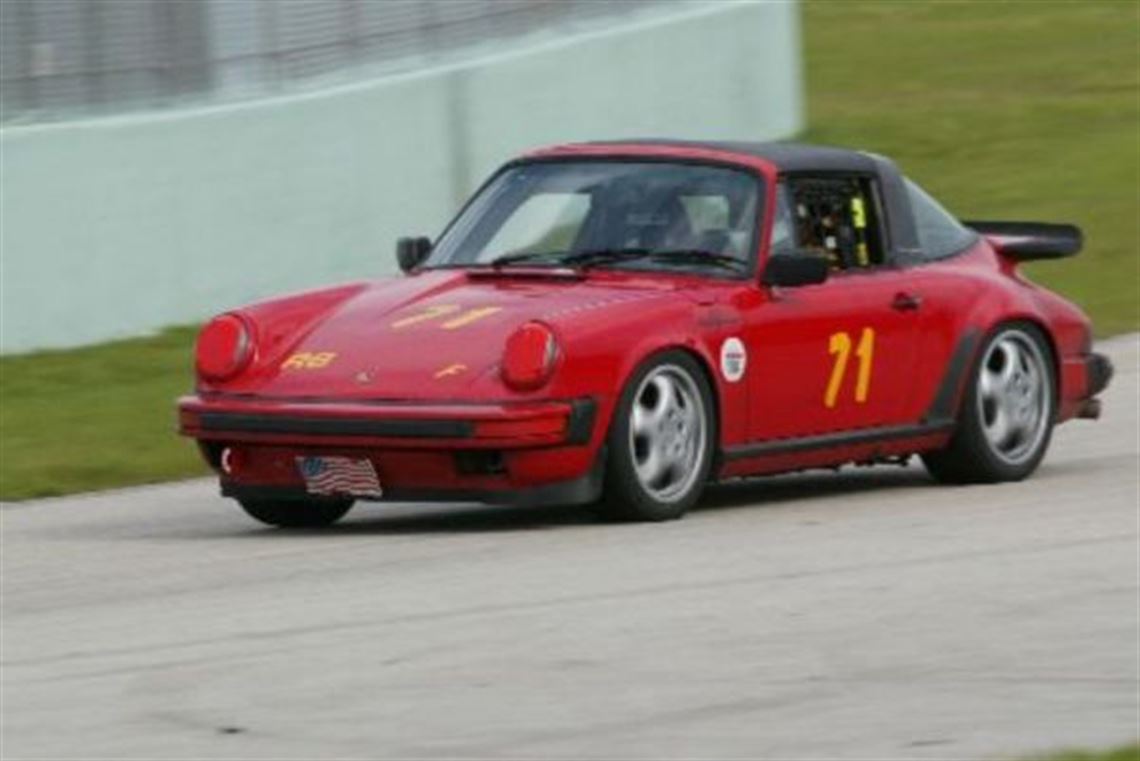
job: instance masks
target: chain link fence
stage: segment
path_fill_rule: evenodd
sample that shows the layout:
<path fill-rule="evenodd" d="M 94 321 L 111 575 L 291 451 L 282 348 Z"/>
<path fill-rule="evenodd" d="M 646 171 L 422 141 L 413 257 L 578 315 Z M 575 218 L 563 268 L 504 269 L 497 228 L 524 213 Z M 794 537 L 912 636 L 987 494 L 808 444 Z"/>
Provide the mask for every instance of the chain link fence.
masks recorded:
<path fill-rule="evenodd" d="M 455 60 L 520 37 L 562 34 L 575 29 L 596 29 L 657 4 L 675 6 L 689 0 L 0 0 L 0 121 L 32 122 L 190 103 L 256 97 L 355 78 L 392 73 Z"/>

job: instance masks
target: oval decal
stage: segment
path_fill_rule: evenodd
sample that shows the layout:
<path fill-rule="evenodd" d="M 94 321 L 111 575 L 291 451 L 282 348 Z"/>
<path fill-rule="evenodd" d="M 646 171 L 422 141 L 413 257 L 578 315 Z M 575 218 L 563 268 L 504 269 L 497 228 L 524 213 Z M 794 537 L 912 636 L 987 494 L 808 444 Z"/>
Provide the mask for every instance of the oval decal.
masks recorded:
<path fill-rule="evenodd" d="M 720 365 L 722 374 L 726 381 L 735 383 L 742 379 L 745 373 L 747 362 L 747 353 L 743 343 L 738 337 L 730 337 L 723 342 L 720 353 Z"/>

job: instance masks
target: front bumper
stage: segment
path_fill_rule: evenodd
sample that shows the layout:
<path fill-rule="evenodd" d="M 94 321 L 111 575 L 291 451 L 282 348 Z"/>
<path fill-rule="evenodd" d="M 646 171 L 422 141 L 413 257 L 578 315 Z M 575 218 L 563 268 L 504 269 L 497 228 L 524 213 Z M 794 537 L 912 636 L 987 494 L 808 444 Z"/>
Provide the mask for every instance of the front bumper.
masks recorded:
<path fill-rule="evenodd" d="M 403 501 L 476 501 L 513 504 L 589 502 L 601 491 L 594 440 L 597 403 L 592 398 L 510 403 L 316 402 L 212 395 L 185 397 L 179 400 L 180 433 L 198 440 L 207 461 L 219 473 L 223 494 L 240 499 L 309 499 L 297 466 L 298 458 L 317 455 L 365 458 L 372 462 L 387 499 Z"/>

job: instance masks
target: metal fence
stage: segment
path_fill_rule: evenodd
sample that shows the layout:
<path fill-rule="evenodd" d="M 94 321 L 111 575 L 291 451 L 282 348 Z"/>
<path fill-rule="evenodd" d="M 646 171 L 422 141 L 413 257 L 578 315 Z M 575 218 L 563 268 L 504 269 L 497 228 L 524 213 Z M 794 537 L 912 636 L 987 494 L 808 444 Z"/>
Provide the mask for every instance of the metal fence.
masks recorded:
<path fill-rule="evenodd" d="M 321 83 L 410 69 L 451 60 L 520 36 L 563 33 L 570 28 L 601 28 L 618 17 L 666 3 L 675 6 L 686 0 L 0 0 L 0 120 L 30 122 L 193 102 L 262 96 Z"/>

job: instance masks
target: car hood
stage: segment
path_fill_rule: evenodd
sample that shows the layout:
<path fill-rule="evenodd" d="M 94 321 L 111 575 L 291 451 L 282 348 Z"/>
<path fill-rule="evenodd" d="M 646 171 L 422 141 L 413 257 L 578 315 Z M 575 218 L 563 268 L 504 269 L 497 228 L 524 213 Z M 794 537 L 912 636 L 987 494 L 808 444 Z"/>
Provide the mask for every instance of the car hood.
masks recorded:
<path fill-rule="evenodd" d="M 429 399 L 435 400 L 502 396 L 504 389 L 494 377 L 506 339 L 518 326 L 530 320 L 542 320 L 558 329 L 569 320 L 587 316 L 596 322 L 600 311 L 650 299 L 676 298 L 674 285 L 650 278 L 602 279 L 576 277 L 471 275 L 463 272 L 439 271 L 347 288 L 344 296 L 290 335 L 268 345 L 262 341 L 256 366 L 222 390 L 282 398 Z M 250 313 L 261 334 L 268 333 L 274 310 L 268 306 Z"/>

